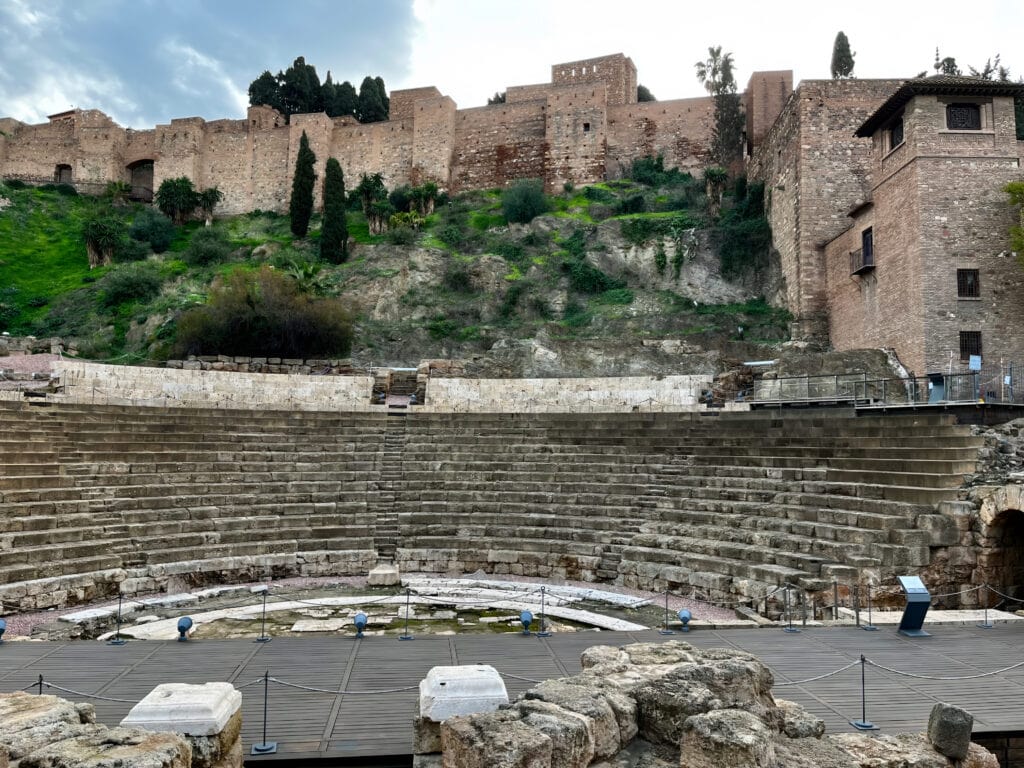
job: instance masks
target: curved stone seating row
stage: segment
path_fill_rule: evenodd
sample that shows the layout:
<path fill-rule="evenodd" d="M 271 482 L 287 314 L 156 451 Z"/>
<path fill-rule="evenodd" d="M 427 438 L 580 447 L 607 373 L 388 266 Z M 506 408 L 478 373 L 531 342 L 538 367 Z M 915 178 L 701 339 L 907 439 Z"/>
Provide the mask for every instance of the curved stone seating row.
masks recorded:
<path fill-rule="evenodd" d="M 368 413 L 263 412 L 19 404 L 0 408 L 0 467 L 0 603 L 30 607 L 53 605 L 104 592 L 122 580 L 136 591 L 161 587 L 170 577 L 210 581 L 273 573 L 346 573 L 369 570 L 379 553 L 392 551 L 404 571 L 475 571 L 620 582 L 637 588 L 694 587 L 713 593 L 759 596 L 785 580 L 820 589 L 830 578 L 856 578 L 866 570 L 878 579 L 927 564 L 930 538 L 914 524 L 939 501 L 953 498 L 962 474 L 971 471 L 978 440 L 943 416 L 916 416 L 903 420 L 852 417 L 851 413 L 707 416 L 695 414 L 413 414 L 401 419 Z"/>

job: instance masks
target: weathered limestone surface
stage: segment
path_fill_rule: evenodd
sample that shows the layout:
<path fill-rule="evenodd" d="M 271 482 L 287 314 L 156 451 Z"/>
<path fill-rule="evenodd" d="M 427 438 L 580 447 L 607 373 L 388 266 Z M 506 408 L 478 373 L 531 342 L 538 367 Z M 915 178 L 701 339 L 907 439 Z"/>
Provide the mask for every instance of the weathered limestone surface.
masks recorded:
<path fill-rule="evenodd" d="M 184 737 L 171 733 L 156 733 L 136 728 L 110 728 L 95 723 L 95 714 L 91 705 L 75 704 L 53 696 L 39 696 L 21 692 L 0 694 L 0 763 L 0 767 L 13 760 L 20 768 L 119 768 L 126 765 L 135 768 L 190 768 L 192 764 L 192 748 Z"/>
<path fill-rule="evenodd" d="M 898 736 L 851 734 L 824 737 L 824 723 L 792 702 L 777 703 L 771 694 L 772 673 L 752 655 L 724 649 L 701 650 L 681 641 L 635 644 L 620 648 L 594 647 L 583 652 L 581 676 L 543 682 L 498 712 L 454 717 L 440 724 L 443 768 L 676 768 L 949 768 L 953 759 L 937 750 L 924 734 Z M 997 768 L 995 756 L 974 743 L 964 747 L 961 715 L 940 704 L 932 718 L 943 725 L 936 728 L 950 737 L 932 737 L 953 744 L 946 753 L 962 748 L 961 768 Z"/>
<path fill-rule="evenodd" d="M 933 708 L 929 718 L 927 733 L 928 739 L 937 751 L 952 759 L 961 760 L 967 756 L 971 741 L 971 735 L 973 724 L 973 716 L 962 708 L 940 702 Z"/>

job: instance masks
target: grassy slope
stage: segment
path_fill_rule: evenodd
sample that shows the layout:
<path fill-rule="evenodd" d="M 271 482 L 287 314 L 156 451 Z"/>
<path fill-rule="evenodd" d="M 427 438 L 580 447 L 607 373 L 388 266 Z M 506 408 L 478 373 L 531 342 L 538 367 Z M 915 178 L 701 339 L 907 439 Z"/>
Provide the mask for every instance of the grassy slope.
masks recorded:
<path fill-rule="evenodd" d="M 169 251 L 157 259 L 162 289 L 155 299 L 103 306 L 104 275 L 133 267 L 129 265 L 89 270 L 80 232 L 83 222 L 102 202 L 36 189 L 13 190 L 0 186 L 0 194 L 14 201 L 0 216 L 0 300 L 18 311 L 5 319 L 0 305 L 0 330 L 41 335 L 80 333 L 93 341 L 83 347 L 96 356 L 112 357 L 123 354 L 130 321 L 163 320 L 157 337 L 169 341 L 175 324 L 164 319 L 204 302 L 212 280 L 237 269 L 253 269 L 265 262 L 304 277 L 326 294 L 359 290 L 373 280 L 393 276 L 408 263 L 400 249 L 390 248 L 391 257 L 364 248 L 344 265 L 316 264 L 319 220 L 314 219 L 309 240 L 294 241 L 285 216 L 259 212 L 219 222 L 234 251 L 228 262 L 190 268 L 179 258 L 202 225 L 195 222 L 179 229 Z M 696 307 L 670 291 L 648 296 L 659 307 L 657 316 L 638 317 L 631 309 L 636 291 L 625 284 L 593 293 L 571 291 L 566 312 L 555 318 L 540 295 L 565 279 L 569 265 L 583 254 L 566 237 L 516 235 L 503 229 L 500 193 L 491 191 L 468 193 L 429 216 L 416 244 L 447 253 L 440 287 L 412 291 L 400 300 L 405 306 L 425 308 L 427 320 L 385 324 L 365 322 L 367 345 L 380 333 L 421 334 L 420 338 L 474 343 L 484 349 L 500 336 L 527 337 L 543 328 L 562 338 L 634 338 L 639 335 L 688 335 L 711 343 L 742 325 L 748 329 L 747 340 L 777 341 L 784 333 L 786 314 L 757 301 L 738 305 Z M 661 232 L 674 217 L 700 214 L 679 210 L 679 202 L 629 182 L 612 182 L 550 198 L 551 212 L 566 223 L 592 229 L 595 221 L 612 218 L 644 224 L 643 232 Z M 483 253 L 500 254 L 508 264 L 504 287 L 489 295 L 458 286 L 458 269 L 470 269 Z M 384 245 L 388 236 L 370 236 L 362 213 L 349 213 L 349 232 L 356 244 Z M 616 208 L 619 200 L 644 193 L 648 212 L 621 215 Z M 251 251 L 262 246 L 272 254 L 255 257 Z M 129 221 L 134 209 L 124 208 L 120 213 Z"/>

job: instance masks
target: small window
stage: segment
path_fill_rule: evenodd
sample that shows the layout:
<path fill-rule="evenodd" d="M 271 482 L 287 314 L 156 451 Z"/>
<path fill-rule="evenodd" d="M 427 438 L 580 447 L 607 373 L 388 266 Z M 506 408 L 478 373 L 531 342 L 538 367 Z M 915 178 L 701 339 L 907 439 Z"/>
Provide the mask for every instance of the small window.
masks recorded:
<path fill-rule="evenodd" d="M 873 228 L 869 227 L 862 232 L 862 248 L 864 264 L 872 266 L 874 265 L 873 253 Z"/>
<path fill-rule="evenodd" d="M 583 132 L 589 132 L 591 128 L 591 124 L 588 122 L 584 122 L 582 128 L 583 126 Z"/>
<path fill-rule="evenodd" d="M 894 121 L 890 127 L 889 132 L 889 150 L 894 149 L 899 146 L 904 142 L 904 122 L 902 116 Z"/>
<path fill-rule="evenodd" d="M 957 269 L 957 286 L 959 298 L 980 298 L 980 277 L 978 269 Z"/>
<path fill-rule="evenodd" d="M 960 331 L 959 335 L 960 357 L 961 360 L 967 360 L 972 356 L 982 356 L 982 335 L 980 331 Z"/>
<path fill-rule="evenodd" d="M 981 111 L 979 105 L 975 104 L 960 103 L 946 105 L 946 122 L 948 130 L 981 130 Z"/>

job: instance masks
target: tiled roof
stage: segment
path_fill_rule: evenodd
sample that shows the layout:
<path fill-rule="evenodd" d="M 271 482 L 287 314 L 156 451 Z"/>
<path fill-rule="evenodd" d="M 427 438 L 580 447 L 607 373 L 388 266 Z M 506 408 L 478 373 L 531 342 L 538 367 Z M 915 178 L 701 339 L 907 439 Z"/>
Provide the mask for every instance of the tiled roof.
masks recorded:
<path fill-rule="evenodd" d="M 854 134 L 859 137 L 869 137 L 892 117 L 896 116 L 910 99 L 919 95 L 980 96 L 988 97 L 1001 96 L 1024 96 L 1024 83 L 988 80 L 964 76 L 936 75 L 930 77 L 907 80 L 867 119 Z"/>

